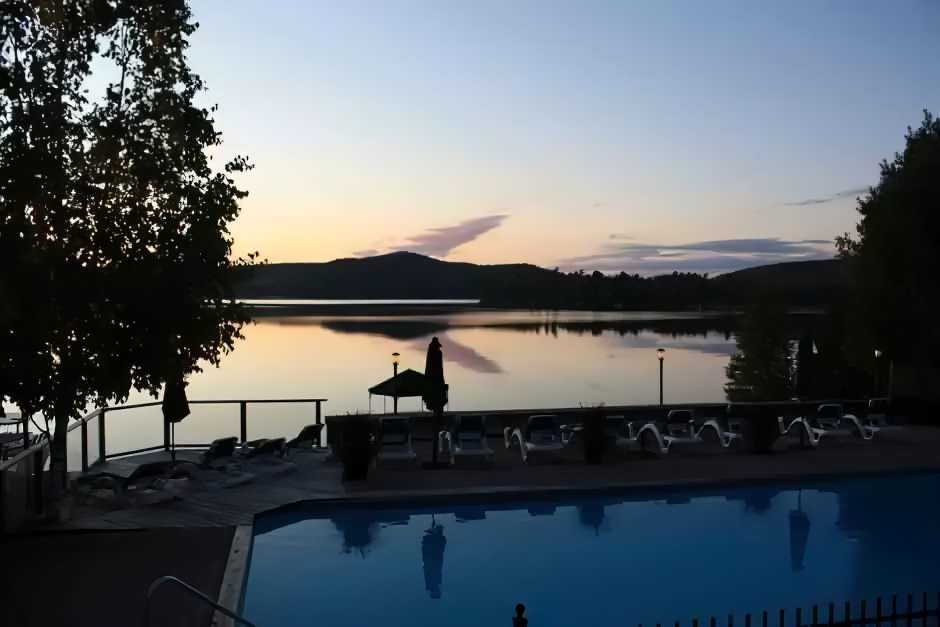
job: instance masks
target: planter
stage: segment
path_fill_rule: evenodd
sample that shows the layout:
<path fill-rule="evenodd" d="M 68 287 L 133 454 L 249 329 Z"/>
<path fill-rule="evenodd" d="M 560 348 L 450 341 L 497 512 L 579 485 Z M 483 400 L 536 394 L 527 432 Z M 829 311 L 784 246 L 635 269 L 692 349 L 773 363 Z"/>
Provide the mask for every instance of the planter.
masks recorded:
<path fill-rule="evenodd" d="M 770 408 L 755 408 L 744 420 L 744 434 L 752 452 L 762 454 L 772 453 L 776 442 L 780 436 L 777 413 Z"/>
<path fill-rule="evenodd" d="M 581 438 L 582 448 L 585 462 L 589 464 L 601 464 L 607 451 L 609 442 L 605 430 L 605 424 L 606 420 L 605 415 L 601 412 L 587 412 L 582 419 L 582 430 L 580 434 Z"/>
<path fill-rule="evenodd" d="M 373 442 L 373 426 L 371 420 L 364 418 L 347 418 L 341 424 L 338 446 L 338 453 L 343 466 L 343 481 L 363 481 L 367 479 L 373 456 L 374 447 Z"/>

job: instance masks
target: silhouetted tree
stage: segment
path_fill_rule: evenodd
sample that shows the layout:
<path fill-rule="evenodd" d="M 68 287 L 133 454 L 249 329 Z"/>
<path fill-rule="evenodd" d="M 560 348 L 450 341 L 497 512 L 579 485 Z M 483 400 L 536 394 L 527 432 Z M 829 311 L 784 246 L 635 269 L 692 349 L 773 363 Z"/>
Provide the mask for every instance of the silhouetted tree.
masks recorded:
<path fill-rule="evenodd" d="M 814 342 L 810 333 L 805 333 L 799 341 L 797 353 L 796 374 L 796 387 L 797 395 L 802 398 L 810 398 L 813 394 L 814 373 L 815 367 Z"/>
<path fill-rule="evenodd" d="M 861 314 L 867 322 L 873 341 L 888 357 L 920 365 L 936 364 L 940 333 L 936 318 L 940 297 L 937 278 L 940 269 L 940 122 L 926 110 L 921 126 L 916 130 L 908 128 L 903 153 L 897 153 L 891 162 L 882 161 L 879 183 L 857 202 L 860 217 L 855 238 L 847 234 L 837 239 L 837 246 L 843 256 L 851 260 L 858 284 Z"/>
<path fill-rule="evenodd" d="M 791 341 L 787 331 L 787 315 L 784 307 L 764 301 L 748 310 L 742 318 L 740 328 L 736 337 L 737 351 L 732 355 L 726 368 L 726 375 L 729 381 L 724 388 L 729 401 L 767 401 L 788 399 L 792 396 L 793 361 Z"/>
<path fill-rule="evenodd" d="M 193 104 L 204 83 L 187 65 L 188 37 L 197 29 L 185 0 L 140 1 L 128 0 L 4 0 L 0 15 L 0 263 L 4 269 L 0 279 L 0 392 L 28 414 L 41 414 L 53 426 L 52 463 L 57 482 L 64 477 L 66 424 L 90 405 L 126 399 L 132 387 L 156 395 L 171 371 L 193 372 L 202 359 L 216 365 L 222 354 L 232 349 L 246 315 L 230 299 L 227 283 L 233 264 L 228 224 L 239 214 L 238 200 L 245 196 L 229 175 L 250 167 L 238 156 L 220 171 L 211 169 L 207 152 L 222 143 L 210 111 Z M 114 78 L 95 99 L 89 89 L 92 68 Z"/>

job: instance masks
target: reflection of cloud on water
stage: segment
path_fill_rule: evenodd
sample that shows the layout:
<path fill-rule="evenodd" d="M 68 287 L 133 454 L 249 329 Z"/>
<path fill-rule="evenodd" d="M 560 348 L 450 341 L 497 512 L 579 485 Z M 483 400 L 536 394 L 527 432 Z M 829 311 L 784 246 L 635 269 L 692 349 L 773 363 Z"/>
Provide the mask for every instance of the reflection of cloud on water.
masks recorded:
<path fill-rule="evenodd" d="M 484 356 L 471 347 L 460 343 L 447 334 L 441 334 L 437 336 L 441 342 L 443 354 L 445 361 L 455 363 L 470 371 L 485 374 L 496 374 L 504 372 L 501 366 L 496 362 Z M 426 338 L 412 344 L 413 350 L 420 352 L 426 350 Z"/>

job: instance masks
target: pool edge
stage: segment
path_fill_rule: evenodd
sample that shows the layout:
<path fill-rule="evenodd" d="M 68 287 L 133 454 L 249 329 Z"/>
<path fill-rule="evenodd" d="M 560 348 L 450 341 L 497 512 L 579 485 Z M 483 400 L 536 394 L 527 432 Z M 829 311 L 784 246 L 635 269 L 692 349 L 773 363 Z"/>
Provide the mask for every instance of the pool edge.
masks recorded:
<path fill-rule="evenodd" d="M 757 486 L 764 484 L 780 483 L 795 487 L 803 481 L 821 481 L 896 475 L 911 475 L 940 473 L 940 469 L 934 465 L 887 470 L 883 469 L 843 472 L 778 473 L 753 477 L 721 478 L 705 477 L 680 480 L 654 480 L 624 484 L 616 482 L 593 485 L 498 486 L 431 489 L 365 491 L 358 493 L 321 498 L 303 499 L 284 504 L 255 514 L 254 519 L 300 506 L 317 507 L 329 507 L 365 505 L 393 505 L 402 501 L 424 505 L 432 505 L 450 502 L 455 499 L 472 501 L 482 499 L 504 501 L 527 497 L 535 500 L 565 496 L 593 496 L 611 494 L 643 493 L 668 489 L 678 490 Z"/>
<path fill-rule="evenodd" d="M 234 613 L 241 613 L 244 590 L 247 579 L 254 534 L 254 523 L 243 525 L 237 525 L 234 531 L 218 596 L 218 603 L 228 610 Z M 234 627 L 235 623 L 232 619 L 216 610 L 213 615 L 210 625 L 214 627 Z"/>

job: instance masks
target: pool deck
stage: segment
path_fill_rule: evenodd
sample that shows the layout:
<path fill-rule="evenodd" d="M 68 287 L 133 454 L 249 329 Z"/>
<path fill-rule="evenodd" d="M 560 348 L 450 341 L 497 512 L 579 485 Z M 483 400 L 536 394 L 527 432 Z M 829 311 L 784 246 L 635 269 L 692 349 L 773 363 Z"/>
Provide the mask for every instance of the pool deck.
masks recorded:
<path fill-rule="evenodd" d="M 505 450 L 501 441 L 490 438 L 496 456 L 491 468 L 454 467 L 438 470 L 380 468 L 372 471 L 368 481 L 345 483 L 341 480 L 341 467 L 323 451 L 294 451 L 286 461 L 274 460 L 242 464 L 242 473 L 233 475 L 203 470 L 191 480 L 180 480 L 180 486 L 169 486 L 137 501 L 120 503 L 111 498 L 86 498 L 77 503 L 70 521 L 50 527 L 57 530 L 84 529 L 104 530 L 179 527 L 230 526 L 251 524 L 256 514 L 295 502 L 319 499 L 391 499 L 430 495 L 483 494 L 493 492 L 677 486 L 754 481 L 793 480 L 815 476 L 911 470 L 940 469 L 940 428 L 910 428 L 903 436 L 866 442 L 851 440 L 826 442 L 817 450 L 792 447 L 770 455 L 704 448 L 677 450 L 662 458 L 650 458 L 636 453 L 611 456 L 603 465 L 584 465 L 578 449 L 567 450 L 557 459 L 540 464 L 525 465 L 517 452 Z M 430 443 L 414 444 L 420 459 L 430 458 Z M 152 461 L 166 453 L 144 455 L 137 461 Z"/>
<path fill-rule="evenodd" d="M 689 486 L 724 483 L 798 480 L 821 476 L 940 469 L 940 428 L 912 428 L 902 437 L 890 440 L 826 442 L 817 450 L 795 448 L 764 455 L 726 450 L 678 450 L 661 459 L 634 454 L 618 455 L 595 467 L 584 464 L 577 449 L 567 450 L 555 463 L 524 465 L 518 453 L 505 450 L 498 438 L 491 438 L 496 460 L 490 468 L 404 469 L 375 469 L 365 483 L 343 483 L 340 468 L 324 451 L 293 452 L 288 459 L 246 462 L 225 471 L 195 471 L 190 479 L 173 480 L 152 491 L 145 490 L 121 500 L 106 490 L 94 490 L 76 499 L 69 519 L 27 534 L 0 539 L 0 548 L 24 586 L 0 587 L 0 598 L 14 591 L 17 597 L 0 601 L 0 608 L 12 608 L 12 627 L 56 625 L 139 625 L 146 585 L 160 575 L 173 573 L 218 599 L 225 588 L 224 576 L 237 526 L 251 525 L 256 514 L 302 500 L 385 500 L 431 498 L 454 499 L 466 494 L 487 495 L 552 491 L 647 488 L 654 486 Z M 179 591 L 165 590 L 160 611 L 174 613 L 158 616 L 153 625 L 207 625 L 211 621 L 205 607 L 184 603 Z M 43 609 L 49 587 L 70 591 L 65 604 L 50 611 Z M 421 459 L 430 457 L 430 445 L 421 441 L 414 446 Z M 139 455 L 133 462 L 153 461 L 165 453 Z"/>

